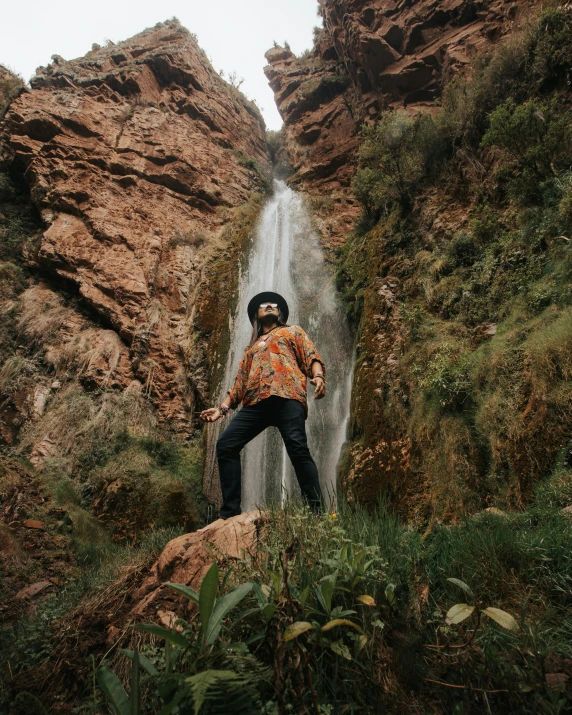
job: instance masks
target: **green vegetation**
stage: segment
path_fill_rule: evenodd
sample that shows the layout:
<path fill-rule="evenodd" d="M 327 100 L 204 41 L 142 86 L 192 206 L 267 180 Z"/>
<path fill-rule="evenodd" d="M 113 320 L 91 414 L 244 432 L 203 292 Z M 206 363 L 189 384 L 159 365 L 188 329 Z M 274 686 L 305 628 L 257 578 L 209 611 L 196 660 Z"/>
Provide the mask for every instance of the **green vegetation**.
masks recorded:
<path fill-rule="evenodd" d="M 139 391 L 104 392 L 99 396 L 83 391 L 79 384 L 72 382 L 56 395 L 44 417 L 25 428 L 21 436 L 19 450 L 24 454 L 39 438 L 48 439 L 60 456 L 47 460 L 42 474 L 57 503 L 69 510 L 72 522 L 80 504 L 82 515 L 86 509 L 97 518 L 95 522 L 101 530 L 102 523 L 115 539 L 125 538 L 133 539 L 150 527 L 181 526 L 191 531 L 203 524 L 206 518 L 206 502 L 201 494 L 202 466 L 202 451 L 198 441 L 185 443 L 158 429 L 150 403 Z"/>
<path fill-rule="evenodd" d="M 101 532 L 90 530 L 89 537 L 92 547 L 89 561 L 85 561 L 87 542 L 83 541 L 83 549 L 77 550 L 77 539 L 72 551 L 79 556 L 77 562 L 68 566 L 68 580 L 55 591 L 50 592 L 31 613 L 5 624 L 0 632 L 0 667 L 6 676 L 0 690 L 0 709 L 12 707 L 11 712 L 34 713 L 43 711 L 32 708 L 22 692 L 13 701 L 10 695 L 9 687 L 22 691 L 22 683 L 29 682 L 30 673 L 49 672 L 49 666 L 59 646 L 65 647 L 65 640 L 62 636 L 74 623 L 74 609 L 85 609 L 88 619 L 93 618 L 99 609 L 116 609 L 118 600 L 125 599 L 140 573 L 149 569 L 168 541 L 182 534 L 180 527 L 149 530 L 137 545 L 128 543 L 120 545 L 111 543 L 104 535 L 103 543 L 98 542 Z M 65 656 L 71 658 L 76 675 L 80 680 L 88 674 L 87 664 L 77 658 L 77 654 L 72 651 Z"/>
<path fill-rule="evenodd" d="M 178 704 L 181 712 L 281 714 L 291 712 L 325 713 L 474 712 L 563 713 L 568 703 L 565 676 L 572 643 L 572 560 L 566 545 L 572 535 L 572 520 L 554 510 L 572 496 L 571 472 L 557 471 L 539 486 L 529 508 L 521 513 L 483 512 L 450 527 L 438 526 L 424 538 L 400 524 L 383 503 L 373 512 L 344 506 L 338 514 L 317 520 L 302 508 L 292 506 L 272 512 L 264 529 L 262 548 L 220 576 L 214 563 L 197 591 L 175 584 L 166 585 L 197 606 L 190 618 L 178 618 L 175 631 L 151 624 L 135 626 L 132 647 L 99 664 L 96 673 L 101 692 L 96 690 L 90 699 L 101 703 L 103 692 L 117 713 L 140 703 L 134 713 L 170 712 Z M 147 633 L 152 639 L 142 642 L 137 632 Z M 114 673 L 126 673 L 125 687 Z M 125 656 L 133 664 L 125 671 Z"/>
<path fill-rule="evenodd" d="M 368 501 L 382 488 L 421 524 L 455 517 L 495 502 L 500 507 L 523 508 L 538 480 L 546 476 L 570 434 L 572 322 L 572 181 L 570 169 L 572 142 L 569 77 L 572 48 L 572 11 L 557 5 L 543 11 L 529 28 L 498 45 L 489 57 L 476 59 L 470 79 L 456 79 L 445 87 L 441 109 L 429 115 L 386 112 L 376 126 L 365 129 L 354 190 L 364 207 L 363 219 L 341 252 L 338 284 L 359 338 L 352 430 L 354 454 L 386 442 L 389 452 L 376 451 L 368 475 L 359 481 Z M 401 449 L 407 452 L 407 472 L 387 483 L 375 477 L 390 470 Z M 391 348 L 385 352 L 377 347 L 381 315 Z M 385 290 L 396 296 L 387 303 Z M 387 359 L 395 362 L 387 373 Z"/>

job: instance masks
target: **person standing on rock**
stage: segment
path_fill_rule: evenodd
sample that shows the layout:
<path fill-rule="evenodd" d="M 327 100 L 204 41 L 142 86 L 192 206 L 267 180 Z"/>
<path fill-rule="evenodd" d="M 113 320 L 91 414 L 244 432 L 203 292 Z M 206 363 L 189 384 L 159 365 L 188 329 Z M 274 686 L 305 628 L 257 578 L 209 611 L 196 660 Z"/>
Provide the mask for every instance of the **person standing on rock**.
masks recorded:
<path fill-rule="evenodd" d="M 321 399 L 326 394 L 324 362 L 302 327 L 287 325 L 288 305 L 282 296 L 273 292 L 262 292 L 252 298 L 248 306 L 248 315 L 253 326 L 252 339 L 241 360 L 233 386 L 220 406 L 202 411 L 200 415 L 204 421 L 214 422 L 242 403 L 242 407 L 219 438 L 216 447 L 223 501 L 219 517 L 225 519 L 241 513 L 241 471 L 240 452 L 248 443 L 269 426 L 275 426 L 279 429 L 303 495 L 313 511 L 319 511 L 323 504 L 317 467 L 308 449 L 305 425 L 307 414 L 307 377 L 315 387 L 314 398 Z"/>

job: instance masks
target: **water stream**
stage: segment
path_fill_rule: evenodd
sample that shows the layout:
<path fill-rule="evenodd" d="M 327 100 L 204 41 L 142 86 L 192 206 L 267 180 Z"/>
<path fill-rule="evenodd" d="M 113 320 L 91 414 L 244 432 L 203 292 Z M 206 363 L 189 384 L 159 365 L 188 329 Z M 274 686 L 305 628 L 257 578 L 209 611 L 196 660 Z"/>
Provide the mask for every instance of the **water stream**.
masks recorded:
<path fill-rule="evenodd" d="M 302 326 L 316 346 L 326 364 L 327 394 L 320 402 L 313 399 L 313 386 L 309 384 L 309 413 L 306 425 L 310 450 L 318 466 L 322 490 L 329 504 L 334 503 L 336 492 L 336 469 L 346 432 L 349 413 L 352 362 L 352 346 L 349 331 L 342 311 L 338 304 L 331 267 L 325 263 L 322 250 L 301 196 L 287 187 L 284 182 L 275 180 L 274 193 L 263 209 L 248 261 L 239 279 L 239 290 L 236 313 L 231 317 L 230 330 L 231 340 L 220 397 L 221 401 L 233 382 L 241 356 L 250 339 L 251 327 L 247 314 L 247 304 L 252 296 L 264 290 L 272 290 L 284 296 L 290 308 L 289 324 Z M 300 490 L 277 428 L 269 428 L 243 449 L 242 464 L 242 507 L 244 511 L 299 495 Z"/>

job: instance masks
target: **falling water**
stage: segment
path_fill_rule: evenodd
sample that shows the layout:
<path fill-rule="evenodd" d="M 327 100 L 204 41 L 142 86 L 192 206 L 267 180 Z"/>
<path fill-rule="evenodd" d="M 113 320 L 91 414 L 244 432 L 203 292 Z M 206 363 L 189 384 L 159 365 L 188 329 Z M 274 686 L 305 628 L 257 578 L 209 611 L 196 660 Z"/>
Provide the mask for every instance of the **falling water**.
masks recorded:
<path fill-rule="evenodd" d="M 301 196 L 289 189 L 283 181 L 274 181 L 274 196 L 269 199 L 262 213 L 248 263 L 240 278 L 236 313 L 231 319 L 230 329 L 231 341 L 222 388 L 221 400 L 233 382 L 241 356 L 250 339 L 251 327 L 247 313 L 247 304 L 251 297 L 264 290 L 272 290 L 284 296 L 290 308 L 288 324 L 303 326 L 325 361 L 327 381 L 327 394 L 320 402 L 312 399 L 313 386 L 308 383 L 309 413 L 306 426 L 310 451 L 317 464 L 323 493 L 331 505 L 336 495 L 336 470 L 341 448 L 345 439 L 349 410 L 352 357 L 351 339 L 344 315 L 338 305 L 331 271 L 324 260 L 322 251 Z M 269 428 L 246 446 L 242 458 L 242 507 L 243 511 L 298 495 L 300 490 L 277 428 Z"/>

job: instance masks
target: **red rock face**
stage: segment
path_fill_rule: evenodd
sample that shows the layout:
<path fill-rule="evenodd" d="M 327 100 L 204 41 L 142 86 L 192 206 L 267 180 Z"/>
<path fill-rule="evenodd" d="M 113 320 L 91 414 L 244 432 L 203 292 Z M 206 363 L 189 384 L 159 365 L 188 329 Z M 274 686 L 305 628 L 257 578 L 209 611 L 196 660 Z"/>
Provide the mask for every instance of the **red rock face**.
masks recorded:
<path fill-rule="evenodd" d="M 201 310 L 211 301 L 213 261 L 223 261 L 235 208 L 247 202 L 262 184 L 252 159 L 266 172 L 268 163 L 263 121 L 256 107 L 220 78 L 196 43 L 196 39 L 176 22 L 166 22 L 117 45 L 95 49 L 82 58 L 67 62 L 57 57 L 51 66 L 39 69 L 30 89 L 13 102 L 3 121 L 2 163 L 23 172 L 46 227 L 35 263 L 44 276 L 76 291 L 103 324 L 119 336 L 122 366 L 120 384 L 135 378 L 147 386 L 164 418 L 176 418 L 183 429 L 195 404 L 184 392 L 206 393 L 204 332 L 198 337 Z M 93 340 L 110 340 L 103 334 Z"/>
<path fill-rule="evenodd" d="M 322 230 L 325 242 L 335 246 L 340 244 L 359 211 L 351 199 L 350 184 L 355 168 L 360 125 L 377 120 L 381 111 L 389 107 L 407 106 L 411 109 L 434 102 L 438 98 L 444 77 L 462 71 L 474 53 L 481 52 L 517 25 L 534 0 L 520 2 L 497 0 L 416 0 L 319 0 L 324 29 L 317 33 L 313 50 L 299 59 L 288 50 L 276 46 L 266 54 L 268 65 L 265 70 L 286 128 L 285 147 L 294 170 L 291 183 L 302 184 L 310 193 L 327 194 L 335 200 L 334 212 L 330 211 Z"/>
<path fill-rule="evenodd" d="M 534 3 L 527 0 L 519 3 L 501 0 L 447 0 L 443 3 L 430 0 L 321 0 L 326 31 L 337 53 L 364 99 L 364 108 L 369 116 L 374 116 L 379 110 L 392 103 L 408 105 L 432 101 L 439 96 L 442 78 L 445 72 L 461 70 L 474 53 L 481 52 L 511 29 L 525 10 Z"/>

